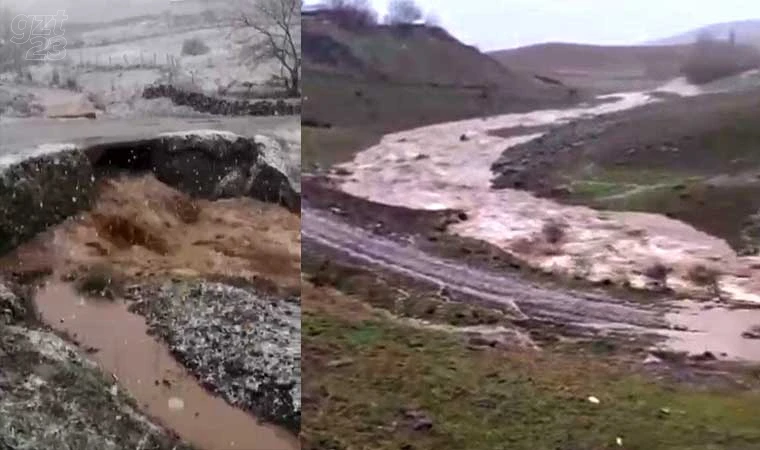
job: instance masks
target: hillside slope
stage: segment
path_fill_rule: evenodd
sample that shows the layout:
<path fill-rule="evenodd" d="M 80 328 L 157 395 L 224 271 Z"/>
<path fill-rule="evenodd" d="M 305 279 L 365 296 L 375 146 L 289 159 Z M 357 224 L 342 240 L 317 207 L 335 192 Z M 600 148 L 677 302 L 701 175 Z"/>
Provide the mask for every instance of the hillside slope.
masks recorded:
<path fill-rule="evenodd" d="M 679 76 L 680 68 L 688 56 L 691 49 L 690 45 L 668 46 L 602 46 L 567 43 L 546 43 L 511 49 L 491 52 L 490 56 L 504 65 L 515 69 L 538 73 L 555 78 L 567 84 L 598 93 L 652 88 L 665 81 Z"/>
<path fill-rule="evenodd" d="M 483 86 L 498 86 L 511 89 L 526 88 L 533 91 L 533 95 L 555 91 L 534 78 L 511 71 L 475 48 L 461 43 L 441 28 L 421 26 L 377 26 L 366 29 L 349 29 L 338 26 L 330 20 L 304 19 L 303 23 L 305 63 L 310 69 L 351 75 L 359 77 L 375 77 L 385 81 L 401 83 L 413 83 L 478 87 Z"/>

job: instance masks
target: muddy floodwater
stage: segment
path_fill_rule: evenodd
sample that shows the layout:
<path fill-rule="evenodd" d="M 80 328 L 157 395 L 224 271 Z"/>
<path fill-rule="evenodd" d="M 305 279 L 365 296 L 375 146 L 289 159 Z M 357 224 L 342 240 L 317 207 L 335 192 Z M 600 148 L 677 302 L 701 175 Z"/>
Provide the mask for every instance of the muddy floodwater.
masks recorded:
<path fill-rule="evenodd" d="M 681 305 L 682 309 L 676 313 L 667 314 L 667 318 L 670 323 L 687 330 L 673 335 L 667 344 L 672 350 L 694 354 L 698 354 L 708 351 L 723 359 L 743 361 L 760 362 L 760 339 L 749 339 L 742 334 L 760 325 L 760 309 L 748 309 L 728 308 L 723 305 L 709 304 L 691 301 L 684 301 Z"/>
<path fill-rule="evenodd" d="M 295 437 L 275 427 L 261 424 L 252 416 L 228 404 L 223 400 L 207 393 L 187 371 L 175 361 L 165 346 L 147 334 L 147 327 L 143 318 L 130 312 L 124 302 L 84 298 L 68 284 L 52 281 L 41 287 L 36 296 L 37 307 L 44 321 L 59 331 L 66 332 L 80 343 L 106 374 L 112 374 L 119 389 L 125 389 L 137 402 L 143 412 L 178 434 L 181 438 L 203 450 L 291 450 L 299 447 Z"/>

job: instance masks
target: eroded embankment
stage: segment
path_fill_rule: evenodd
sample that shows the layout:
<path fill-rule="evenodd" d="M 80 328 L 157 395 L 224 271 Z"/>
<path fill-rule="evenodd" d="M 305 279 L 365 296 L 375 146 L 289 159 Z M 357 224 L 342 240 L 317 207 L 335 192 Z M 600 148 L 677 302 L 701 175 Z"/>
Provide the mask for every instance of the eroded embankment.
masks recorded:
<path fill-rule="evenodd" d="M 22 311 L 38 308 L 44 321 L 88 350 L 91 359 L 138 403 L 138 408 L 198 448 L 214 449 L 297 448 L 294 436 L 258 423 L 254 416 L 297 432 L 300 424 L 300 309 L 296 295 L 300 274 L 300 218 L 278 204 L 297 210 L 301 197 L 277 166 L 276 152 L 263 150 L 260 143 L 219 132 L 164 134 L 150 140 L 110 144 L 83 149 L 66 146 L 38 149 L 35 156 L 6 158 L 0 204 L 8 214 L 3 215 L 4 250 L 16 249 L 3 257 L 1 266 L 8 275 L 26 283 L 41 277 L 48 280 L 37 296 L 37 303 L 24 302 L 11 319 L 30 332 L 38 325 Z M 57 447 L 87 448 L 58 435 Z M 124 440 L 107 448 L 140 448 L 141 443 Z M 132 324 L 123 340 L 114 338 L 127 322 Z M 202 433 L 225 426 L 232 427 L 229 433 Z M 77 183 L 69 186 L 65 177 L 74 170 Z M 36 430 L 32 424 L 25 431 L 34 442 Z M 105 416 L 101 419 L 118 423 L 119 419 Z M 166 358 L 171 353 L 183 366 Z M 53 398 L 45 407 L 57 409 Z M 106 392 L 111 384 L 103 382 L 101 388 Z"/>

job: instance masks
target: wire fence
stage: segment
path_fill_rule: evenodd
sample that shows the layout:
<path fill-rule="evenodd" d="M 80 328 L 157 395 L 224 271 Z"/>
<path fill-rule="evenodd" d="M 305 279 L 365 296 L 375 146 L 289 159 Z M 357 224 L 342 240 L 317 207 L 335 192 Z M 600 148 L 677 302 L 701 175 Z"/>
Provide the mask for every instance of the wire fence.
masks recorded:
<path fill-rule="evenodd" d="M 104 71 L 113 70 L 119 70 L 139 68 L 152 69 L 174 69 L 180 67 L 180 61 L 178 57 L 169 53 L 160 54 L 156 52 L 150 53 L 141 53 L 138 55 L 125 53 L 120 56 L 116 56 L 112 54 L 105 55 L 99 54 L 87 54 L 84 52 L 79 52 L 70 56 L 75 67 L 79 69 Z"/>

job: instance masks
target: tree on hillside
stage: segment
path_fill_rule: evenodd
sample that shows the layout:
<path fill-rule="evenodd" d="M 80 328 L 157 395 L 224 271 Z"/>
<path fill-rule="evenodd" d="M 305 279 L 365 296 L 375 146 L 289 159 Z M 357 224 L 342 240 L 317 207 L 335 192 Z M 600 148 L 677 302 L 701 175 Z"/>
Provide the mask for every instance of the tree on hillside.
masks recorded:
<path fill-rule="evenodd" d="M 327 4 L 327 8 L 333 17 L 340 26 L 351 28 L 358 28 L 376 25 L 378 21 L 377 13 L 371 5 L 370 0 L 330 0 Z"/>
<path fill-rule="evenodd" d="M 280 77 L 289 94 L 295 96 L 300 95 L 300 83 L 302 59 L 300 38 L 301 32 L 301 19 L 300 14 L 302 6 L 302 0 L 243 0 L 240 8 L 238 21 L 241 26 L 253 29 L 262 36 L 263 40 L 252 47 L 254 58 L 274 58 L 280 63 L 281 69 Z"/>
<path fill-rule="evenodd" d="M 387 22 L 390 24 L 406 24 L 413 23 L 422 19 L 423 17 L 423 13 L 421 9 L 414 0 L 391 0 L 388 11 Z"/>

